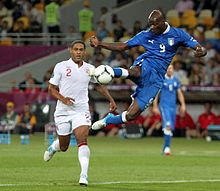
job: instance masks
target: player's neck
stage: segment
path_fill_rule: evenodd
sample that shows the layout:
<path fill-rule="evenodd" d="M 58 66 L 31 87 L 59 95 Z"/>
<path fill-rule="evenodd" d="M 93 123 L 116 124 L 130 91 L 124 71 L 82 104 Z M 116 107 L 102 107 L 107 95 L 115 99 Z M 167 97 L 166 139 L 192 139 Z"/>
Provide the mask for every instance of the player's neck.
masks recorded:
<path fill-rule="evenodd" d="M 73 60 L 74 63 L 78 65 L 78 67 L 81 67 L 83 65 L 83 61 L 75 61 Z"/>
<path fill-rule="evenodd" d="M 169 75 L 167 74 L 164 76 L 168 79 L 174 78 L 173 77 L 173 75 Z"/>
<path fill-rule="evenodd" d="M 79 62 L 74 62 L 79 66 L 77 67 L 81 67 L 83 65 L 83 61 Z"/>
<path fill-rule="evenodd" d="M 166 22 L 165 21 L 163 28 L 163 34 L 167 33 L 169 31 L 170 27 L 168 23 Z"/>

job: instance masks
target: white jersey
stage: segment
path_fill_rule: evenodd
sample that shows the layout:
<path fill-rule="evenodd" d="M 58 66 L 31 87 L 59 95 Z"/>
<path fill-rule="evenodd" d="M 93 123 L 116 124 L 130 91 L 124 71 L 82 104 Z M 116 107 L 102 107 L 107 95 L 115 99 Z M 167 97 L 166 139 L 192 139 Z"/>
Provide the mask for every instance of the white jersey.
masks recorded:
<path fill-rule="evenodd" d="M 88 110 L 88 88 L 90 80 L 95 82 L 95 79 L 91 78 L 88 74 L 89 70 L 96 67 L 94 67 L 94 66 L 85 62 L 83 62 L 83 64 L 80 68 L 70 57 L 70 59 L 56 64 L 53 74 L 49 82 L 50 83 L 59 87 L 59 93 L 65 97 L 69 97 L 74 99 L 75 101 L 73 105 L 69 106 L 64 104 L 60 101 L 59 100 L 57 101 L 56 110 L 54 114 L 55 117 L 62 116 L 67 116 L 84 110 Z"/>

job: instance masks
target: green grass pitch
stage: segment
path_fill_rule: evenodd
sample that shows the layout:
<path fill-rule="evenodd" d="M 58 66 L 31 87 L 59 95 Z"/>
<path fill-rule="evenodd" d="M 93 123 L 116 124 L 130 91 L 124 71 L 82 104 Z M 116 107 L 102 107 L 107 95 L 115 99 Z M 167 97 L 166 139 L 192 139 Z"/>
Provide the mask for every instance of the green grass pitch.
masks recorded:
<path fill-rule="evenodd" d="M 220 191 L 220 141 L 213 141 L 208 143 L 204 140 L 187 140 L 180 138 L 174 138 L 172 142 L 172 156 L 161 156 L 161 150 L 163 141 L 162 138 L 127 139 L 113 138 L 107 138 L 89 137 L 89 142 L 91 153 L 91 157 L 89 173 L 89 183 L 88 187 L 82 187 L 78 185 L 80 169 L 77 154 L 77 147 L 72 147 L 65 153 L 57 153 L 51 161 L 47 163 L 43 161 L 43 154 L 46 147 L 43 134 L 36 134 L 31 137 L 31 145 L 20 145 L 19 136 L 13 135 L 11 145 L 0 145 L 0 191 L 76 191 L 80 190 L 87 191 Z"/>

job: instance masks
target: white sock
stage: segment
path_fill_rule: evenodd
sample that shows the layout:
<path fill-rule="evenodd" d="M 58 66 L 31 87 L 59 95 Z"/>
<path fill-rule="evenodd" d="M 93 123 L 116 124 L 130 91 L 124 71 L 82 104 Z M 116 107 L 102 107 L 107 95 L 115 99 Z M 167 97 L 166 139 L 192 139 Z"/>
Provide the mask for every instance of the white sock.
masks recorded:
<path fill-rule="evenodd" d="M 121 68 L 120 68 L 122 72 L 121 78 L 127 78 L 129 74 L 127 69 Z"/>
<path fill-rule="evenodd" d="M 80 163 L 81 168 L 81 172 L 80 176 L 86 176 L 87 178 L 88 174 L 89 161 L 90 155 L 90 150 L 88 146 L 89 145 L 83 145 L 79 147 L 78 150 L 78 159 Z"/>
<path fill-rule="evenodd" d="M 120 115 L 122 116 L 122 120 L 124 123 L 127 122 L 126 115 L 127 111 L 125 111 Z"/>
<path fill-rule="evenodd" d="M 51 145 L 48 150 L 49 150 L 50 153 L 50 147 L 52 151 L 52 152 L 56 152 L 61 150 L 60 149 L 59 139 L 56 139 Z"/>

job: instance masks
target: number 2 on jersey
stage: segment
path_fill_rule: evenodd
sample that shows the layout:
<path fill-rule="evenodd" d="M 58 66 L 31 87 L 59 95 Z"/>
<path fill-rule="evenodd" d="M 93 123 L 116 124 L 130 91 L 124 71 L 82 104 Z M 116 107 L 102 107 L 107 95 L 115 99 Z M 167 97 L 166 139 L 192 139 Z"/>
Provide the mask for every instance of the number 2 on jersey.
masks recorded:
<path fill-rule="evenodd" d="M 72 69 L 68 68 L 66 70 L 66 76 L 69 76 L 67 77 L 71 76 L 71 70 Z"/>

